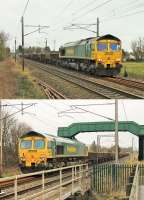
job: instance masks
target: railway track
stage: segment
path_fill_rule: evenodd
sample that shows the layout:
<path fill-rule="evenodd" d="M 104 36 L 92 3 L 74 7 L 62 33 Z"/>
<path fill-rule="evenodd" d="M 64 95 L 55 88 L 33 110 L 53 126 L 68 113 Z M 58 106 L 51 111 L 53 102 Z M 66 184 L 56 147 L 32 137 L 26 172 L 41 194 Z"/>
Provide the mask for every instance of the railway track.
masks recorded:
<path fill-rule="evenodd" d="M 45 94 L 48 98 L 49 99 L 66 99 L 66 97 L 60 93 L 50 86 L 45 82 L 37 79 L 33 80 L 36 81 L 42 88 Z"/>
<path fill-rule="evenodd" d="M 111 82 L 118 83 L 116 84 L 121 84 L 128 87 L 137 89 L 143 91 L 144 91 L 144 82 L 142 82 L 134 80 L 124 78 L 120 77 L 116 77 L 112 78 L 110 77 L 106 77 L 105 80 L 107 80 Z"/>
<path fill-rule="evenodd" d="M 42 180 L 42 174 L 39 174 L 42 172 L 33 172 L 35 173 L 22 175 L 24 177 L 19 178 L 19 176 L 17 176 L 17 179 L 13 178 L 13 176 L 10 180 L 6 178 L 7 179 L 0 179 L 0 185 L 1 191 L 3 191 L 0 195 L 0 200 L 11 199 L 9 200 L 14 199 L 15 193 L 15 192 L 13 188 L 17 188 L 17 196 L 19 196 L 19 198 L 23 198 L 24 195 L 30 192 L 37 191 L 41 188 L 42 188 L 43 181 Z M 54 169 L 51 174 L 46 174 L 45 176 L 44 187 L 53 188 L 59 182 L 60 176 L 58 172 L 56 170 L 58 169 Z M 62 172 L 63 176 L 62 181 L 68 182 L 67 186 L 69 183 L 69 179 L 70 179 L 72 175 L 71 173 L 71 169 L 67 169 Z M 114 160 L 113 158 L 109 159 L 109 157 L 106 157 L 106 159 L 102 158 L 101 158 L 94 163 L 100 164 L 105 163 L 114 162 Z M 92 167 L 90 163 L 89 165 L 89 173 L 93 172 L 92 171 Z M 122 163 L 124 159 L 127 159 L 127 155 L 126 157 L 121 157 L 120 159 Z M 77 172 L 79 169 L 80 168 L 77 168 Z M 14 182 L 17 181 L 17 183 Z"/>
<path fill-rule="evenodd" d="M 22 179 L 17 179 L 17 186 L 15 186 L 15 181 L 14 179 L 7 181 L 0 181 L 0 185 L 7 185 L 6 187 L 8 187 L 8 185 L 6 184 L 9 184 L 10 190 L 7 190 L 0 195 L 0 200 L 2 200 L 11 199 L 9 200 L 15 199 L 15 192 L 12 188 L 12 186 L 15 187 L 17 187 L 17 199 L 27 199 L 25 196 L 29 197 L 28 196 L 27 194 L 32 194 L 41 190 L 42 186 L 43 188 L 42 176 L 40 175 L 36 180 L 34 176 L 22 178 L 23 180 L 23 186 L 21 186 L 22 182 L 20 180 Z M 55 173 L 53 172 L 55 174 L 50 175 L 45 172 L 46 173 L 45 176 L 44 187 L 45 189 L 49 189 L 52 192 L 59 183 L 60 177 L 59 173 L 56 173 L 58 171 L 54 170 L 52 170 L 56 172 Z M 70 184 L 70 181 L 69 181 L 72 177 L 72 171 L 70 170 L 64 170 L 66 171 L 62 171 L 62 180 L 64 184 L 65 182 L 65 187 Z M 79 169 L 78 167 L 77 170 L 78 176 L 80 172 L 79 171 L 78 173 Z M 41 172 L 37 172 L 33 174 L 39 174 L 43 172 Z M 28 178 L 32 180 L 29 183 Z M 28 175 L 23 175 L 26 176 L 30 176 Z M 58 188 L 59 190 L 59 187 Z"/>
<path fill-rule="evenodd" d="M 125 91 L 121 89 L 110 86 L 104 83 L 98 82 L 98 80 L 91 79 L 91 77 L 84 76 L 83 74 L 75 74 L 70 71 L 56 68 L 56 67 L 43 64 L 33 61 L 27 60 L 27 64 L 28 63 L 35 66 L 44 71 L 48 73 L 58 77 L 66 81 L 76 85 L 89 91 L 94 93 L 98 95 L 102 98 L 111 99 L 123 99 L 127 98 L 136 99 L 143 99 L 144 97 L 144 96 L 133 93 L 129 91 Z"/>

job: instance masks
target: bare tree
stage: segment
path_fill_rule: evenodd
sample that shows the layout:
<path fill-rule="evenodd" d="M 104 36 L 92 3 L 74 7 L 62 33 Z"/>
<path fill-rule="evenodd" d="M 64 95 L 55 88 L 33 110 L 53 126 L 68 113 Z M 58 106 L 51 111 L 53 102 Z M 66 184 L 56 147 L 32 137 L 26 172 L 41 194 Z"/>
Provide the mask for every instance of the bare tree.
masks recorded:
<path fill-rule="evenodd" d="M 131 46 L 133 53 L 133 54 L 135 57 L 137 61 L 141 61 L 144 60 L 144 38 L 140 37 L 136 40 L 134 41 L 132 41 Z"/>
<path fill-rule="evenodd" d="M 1 33 L 0 31 L 0 60 L 2 60 L 6 57 L 9 52 L 9 48 L 7 48 L 6 43 L 8 39 L 9 35 L 8 37 L 8 33 L 7 35 L 6 33 L 2 31 Z"/>
<path fill-rule="evenodd" d="M 18 121 L 14 118 L 16 117 L 9 117 L 9 113 L 5 111 L 3 114 L 3 155 L 4 163 L 2 163 L 6 166 L 10 166 L 14 164 L 18 163 L 18 141 L 20 136 L 25 132 L 31 130 L 31 129 L 27 124 L 23 123 L 18 123 Z"/>
<path fill-rule="evenodd" d="M 92 152 L 97 152 L 97 146 L 94 140 L 91 145 L 89 147 L 89 151 Z"/>

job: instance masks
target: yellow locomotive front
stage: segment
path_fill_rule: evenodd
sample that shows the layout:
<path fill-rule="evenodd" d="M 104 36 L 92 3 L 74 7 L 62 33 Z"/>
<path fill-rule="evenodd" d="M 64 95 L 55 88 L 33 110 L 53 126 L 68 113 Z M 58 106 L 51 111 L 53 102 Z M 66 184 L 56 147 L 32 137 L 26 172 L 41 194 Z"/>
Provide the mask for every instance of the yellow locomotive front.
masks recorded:
<path fill-rule="evenodd" d="M 50 143 L 48 140 L 48 138 L 44 136 L 34 132 L 31 132 L 31 134 L 25 135 L 20 138 L 19 145 L 19 161 L 21 169 L 28 168 L 37 167 L 42 168 L 47 165 L 47 160 L 48 158 L 52 158 L 53 154 L 52 149 L 50 148 L 48 148 Z"/>
<path fill-rule="evenodd" d="M 92 58 L 95 59 L 96 64 L 97 68 L 96 70 L 100 72 L 105 75 L 115 75 L 119 74 L 122 67 L 122 55 L 121 40 L 114 36 L 110 35 L 106 35 L 96 39 L 95 42 L 94 46 L 95 46 L 94 50 L 92 53 Z"/>

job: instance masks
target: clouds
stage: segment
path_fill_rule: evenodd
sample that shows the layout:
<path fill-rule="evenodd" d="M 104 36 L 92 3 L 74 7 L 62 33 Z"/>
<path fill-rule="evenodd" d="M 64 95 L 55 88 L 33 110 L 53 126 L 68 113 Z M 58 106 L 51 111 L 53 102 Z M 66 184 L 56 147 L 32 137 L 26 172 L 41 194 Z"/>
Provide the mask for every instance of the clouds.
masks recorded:
<path fill-rule="evenodd" d="M 56 135 L 57 133 L 58 127 L 68 126 L 73 123 L 80 122 L 87 122 L 104 121 L 108 120 L 97 115 L 103 115 L 110 118 L 114 119 L 115 115 L 115 109 L 114 105 L 98 105 L 96 104 L 111 103 L 115 102 L 111 100 L 61 100 L 57 101 L 43 100 L 8 100 L 6 103 L 21 103 L 21 101 L 25 103 L 37 103 L 35 107 L 32 107 L 26 110 L 27 113 L 22 116 L 21 114 L 17 115 L 16 116 L 20 122 L 26 122 L 30 126 L 36 131 L 45 132 Z M 144 100 L 119 100 L 119 120 L 124 121 L 128 120 L 129 121 L 134 121 L 140 124 L 144 124 L 143 118 L 144 108 Z M 135 139 L 135 146 L 138 146 L 138 138 L 129 133 L 124 133 L 120 132 L 119 137 L 120 135 L 120 145 L 125 147 L 131 145 L 131 140 L 133 136 Z M 98 134 L 92 133 L 86 133 L 84 134 L 80 134 L 77 136 L 80 141 L 90 144 L 94 140 L 96 140 L 96 135 Z M 81 107 L 88 111 L 80 114 L 80 109 L 74 110 L 72 111 L 76 111 L 79 113 L 66 113 L 60 114 L 62 111 L 69 110 L 71 105 L 86 105 Z M 102 144 L 110 146 L 112 143 L 113 145 L 112 139 L 104 139 Z M 3 104 L 5 101 L 3 99 Z M 92 112 L 95 113 L 96 114 L 92 114 Z M 12 112 L 15 110 L 11 111 Z"/>
<path fill-rule="evenodd" d="M 124 48 L 130 49 L 130 41 L 140 36 L 144 33 L 144 28 L 141 24 L 142 19 L 144 19 L 144 13 L 141 14 L 115 20 L 111 20 L 112 19 L 117 18 L 128 13 L 131 13 L 135 11 L 139 11 L 144 8 L 143 1 L 139 0 L 136 3 L 132 0 L 124 0 L 122 1 L 114 0 L 110 2 L 103 6 L 98 7 L 101 4 L 101 0 L 97 0 L 90 4 L 87 0 L 52 0 L 30 0 L 28 8 L 25 14 L 25 24 L 42 25 L 51 25 L 50 29 L 44 31 L 48 33 L 48 35 L 44 34 L 40 35 L 37 33 L 26 38 L 26 45 L 39 45 L 44 46 L 44 38 L 48 38 L 49 45 L 53 48 L 53 40 L 57 40 L 56 45 L 57 49 L 63 43 L 80 39 L 87 37 L 93 36 L 93 33 L 87 32 L 82 30 L 70 31 L 64 31 L 63 27 L 73 22 L 76 23 L 92 23 L 96 22 L 96 18 L 100 16 L 100 33 L 103 34 L 110 33 L 116 35 L 122 39 Z M 27 1 L 25 0 L 7 0 L 3 1 L 1 0 L 1 13 L 0 11 L 1 24 L 0 29 L 10 33 L 12 39 L 16 36 L 20 44 L 21 38 L 21 29 L 20 18 L 23 12 L 23 10 Z M 11 46 L 13 46 L 13 40 L 10 41 Z M 102 19 L 111 19 L 109 21 L 105 21 Z M 25 29 L 25 33 L 28 31 L 32 29 Z M 87 14 L 86 14 L 89 10 L 93 10 Z M 97 7 L 99 8 L 94 10 Z"/>

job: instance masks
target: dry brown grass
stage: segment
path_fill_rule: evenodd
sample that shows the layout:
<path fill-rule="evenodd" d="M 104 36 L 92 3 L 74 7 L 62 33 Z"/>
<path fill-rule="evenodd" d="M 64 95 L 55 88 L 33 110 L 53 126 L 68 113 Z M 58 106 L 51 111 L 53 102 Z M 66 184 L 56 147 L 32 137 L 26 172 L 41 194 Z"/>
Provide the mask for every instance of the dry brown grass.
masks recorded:
<path fill-rule="evenodd" d="M 14 98 L 16 93 L 16 73 L 14 69 L 13 71 L 13 66 L 10 59 L 0 62 L 0 98 Z"/>
<path fill-rule="evenodd" d="M 33 82 L 32 77 L 29 76 L 29 72 L 27 70 L 24 72 L 21 71 L 21 67 L 19 64 L 15 64 L 15 62 L 11 59 L 10 58 L 6 60 L 1 62 L 0 63 L 0 97 L 1 99 L 5 99 L 30 98 L 45 98 L 45 96 L 42 92 L 40 88 L 36 86 L 37 85 Z"/>
<path fill-rule="evenodd" d="M 18 166 L 14 166 L 12 167 L 8 167 L 3 169 L 3 173 L 2 176 L 5 177 L 13 176 L 21 174 L 20 168 Z"/>

